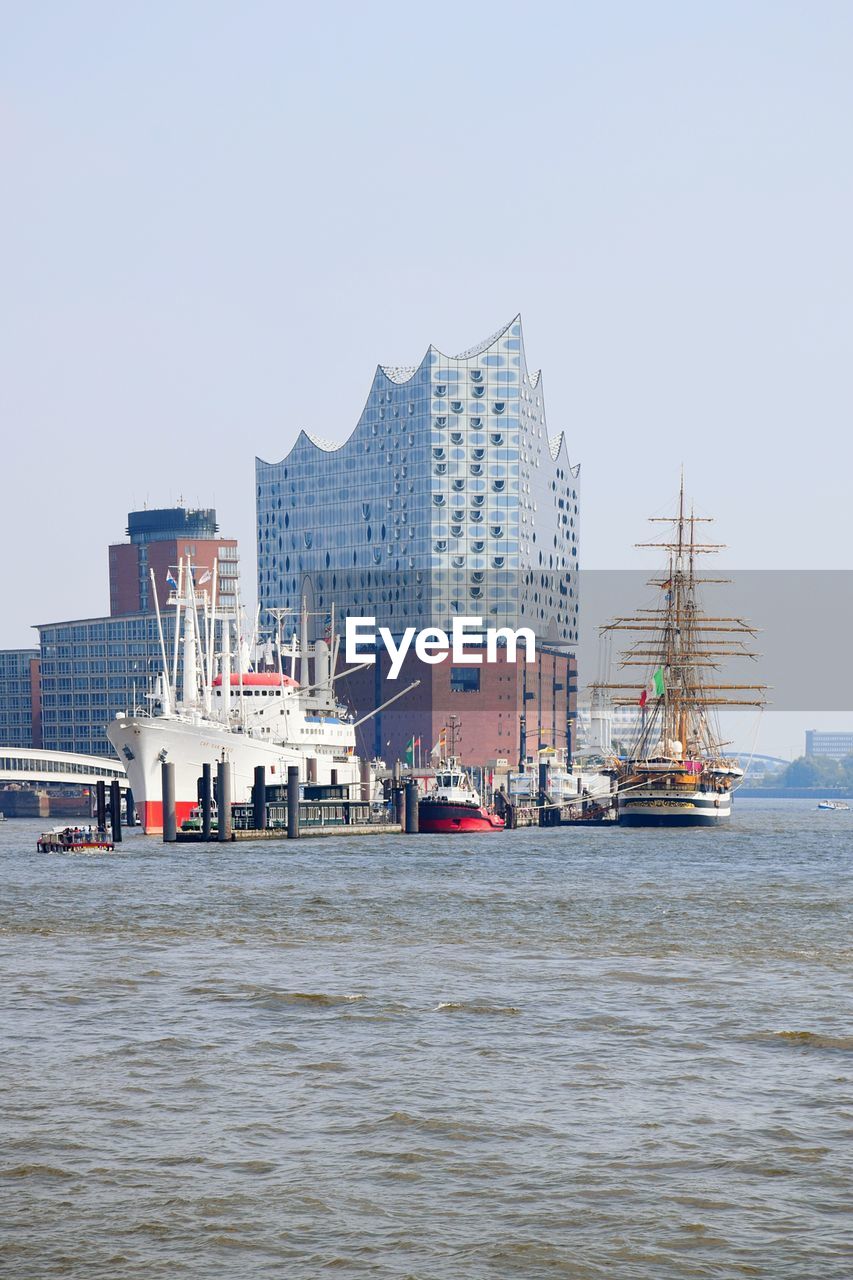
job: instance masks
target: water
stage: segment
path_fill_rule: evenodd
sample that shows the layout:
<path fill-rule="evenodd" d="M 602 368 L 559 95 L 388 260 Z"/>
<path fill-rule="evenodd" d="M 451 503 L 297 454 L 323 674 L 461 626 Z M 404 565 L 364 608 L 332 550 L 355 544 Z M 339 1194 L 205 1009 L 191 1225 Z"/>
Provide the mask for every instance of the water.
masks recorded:
<path fill-rule="evenodd" d="M 470 837 L 387 837 L 172 850 L 133 832 L 116 855 L 36 855 L 37 824 L 10 820 L 0 830 L 3 996 L 0 1096 L 4 1126 L 0 1272 L 17 1277 L 299 1277 L 533 1278 L 850 1277 L 851 1152 L 850 887 L 853 814 L 819 813 L 807 802 L 742 802 L 730 830 L 690 832 L 582 829 Z"/>

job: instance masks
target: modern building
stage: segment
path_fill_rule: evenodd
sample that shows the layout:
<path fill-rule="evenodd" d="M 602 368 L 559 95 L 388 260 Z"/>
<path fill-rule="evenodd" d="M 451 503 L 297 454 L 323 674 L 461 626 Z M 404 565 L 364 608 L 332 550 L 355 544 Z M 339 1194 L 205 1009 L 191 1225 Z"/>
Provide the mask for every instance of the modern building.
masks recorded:
<path fill-rule="evenodd" d="M 420 678 L 418 689 L 366 726 L 359 748 L 369 754 L 400 755 L 413 736 L 433 746 L 447 718 L 454 713 L 462 719 L 462 757 L 477 762 L 503 757 L 512 761 L 542 745 L 565 745 L 571 736 L 575 686 L 573 650 L 577 640 L 578 468 L 570 463 L 564 432 L 549 436 L 541 375 L 528 369 L 518 317 L 483 343 L 451 358 L 431 346 L 419 366 L 377 368 L 364 410 L 350 438 L 337 445 L 302 431 L 288 455 L 279 463 L 256 462 L 258 534 L 258 592 L 263 617 L 278 609 L 300 614 L 304 600 L 320 628 L 334 609 L 337 629 L 346 615 L 371 617 L 398 637 L 407 626 L 449 629 L 455 617 L 482 617 L 484 627 L 531 627 L 538 639 L 538 662 L 459 668 L 447 662 L 430 667 L 409 658 L 396 686 Z M 381 663 L 340 686 L 362 715 L 395 692 Z"/>
<path fill-rule="evenodd" d="M 39 649 L 29 649 L 0 650 L 0 745 L 12 747 L 42 747 L 39 675 Z"/>
<path fill-rule="evenodd" d="M 845 731 L 839 732 L 811 730 L 805 732 L 805 756 L 828 757 L 836 760 L 840 760 L 853 754 L 853 731 Z"/>
<path fill-rule="evenodd" d="M 215 559 L 219 565 L 219 585 L 217 594 L 223 606 L 234 609 L 238 558 L 236 540 L 219 538 L 215 509 L 187 509 L 178 507 L 129 512 L 127 531 L 130 542 L 110 545 L 109 550 L 110 612 L 113 617 L 145 613 L 154 609 L 151 580 L 153 571 L 161 601 L 164 597 L 166 576 L 183 559 L 189 559 L 197 575 L 212 571 Z"/>
<path fill-rule="evenodd" d="M 41 664 L 42 736 L 46 750 L 112 756 L 113 750 L 105 735 L 106 724 L 119 712 L 150 709 L 150 702 L 162 664 L 156 617 L 153 612 L 118 618 L 103 617 L 39 625 Z M 171 654 L 174 632 L 172 612 L 167 610 L 163 618 L 167 654 Z"/>
<path fill-rule="evenodd" d="M 119 712 L 149 708 L 163 664 L 150 575 L 154 570 L 168 660 L 174 652 L 174 613 L 165 607 L 171 590 L 167 575 L 177 578 L 180 560 L 190 558 L 198 583 L 218 561 L 221 592 L 216 594 L 224 607 L 234 607 L 238 569 L 237 541 L 218 537 L 215 510 L 187 511 L 179 508 L 130 513 L 127 521 L 131 542 L 110 547 L 110 616 L 39 624 L 41 683 L 42 745 L 47 749 L 111 757 L 113 750 L 105 735 L 106 724 Z M 182 654 L 176 655 L 180 674 Z M 210 583 L 200 590 L 210 592 Z"/>

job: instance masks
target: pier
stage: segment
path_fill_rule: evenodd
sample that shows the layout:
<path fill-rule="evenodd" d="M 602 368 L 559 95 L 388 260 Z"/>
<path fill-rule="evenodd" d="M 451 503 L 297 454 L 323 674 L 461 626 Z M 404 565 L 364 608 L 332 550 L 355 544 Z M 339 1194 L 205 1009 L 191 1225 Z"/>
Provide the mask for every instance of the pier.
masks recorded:
<path fill-rule="evenodd" d="M 249 800 L 232 801 L 231 767 L 227 761 L 219 761 L 214 780 L 211 765 L 206 764 L 198 781 L 199 804 L 188 824 L 178 829 L 175 813 L 174 765 L 162 763 L 163 842 L 185 844 L 275 841 L 332 836 L 357 836 L 418 834 L 420 793 L 414 770 L 408 772 L 398 763 L 383 775 L 383 798 L 372 798 L 369 774 L 356 786 L 334 782 L 326 785 L 300 781 L 298 768 L 290 766 L 286 783 L 268 784 L 264 767 L 257 766 Z M 491 793 L 494 810 L 505 819 L 505 830 L 618 821 L 614 795 L 595 797 L 581 795 L 557 801 L 545 791 L 531 790 L 527 795 L 509 794 L 501 787 Z M 358 799 L 349 793 L 357 788 Z"/>

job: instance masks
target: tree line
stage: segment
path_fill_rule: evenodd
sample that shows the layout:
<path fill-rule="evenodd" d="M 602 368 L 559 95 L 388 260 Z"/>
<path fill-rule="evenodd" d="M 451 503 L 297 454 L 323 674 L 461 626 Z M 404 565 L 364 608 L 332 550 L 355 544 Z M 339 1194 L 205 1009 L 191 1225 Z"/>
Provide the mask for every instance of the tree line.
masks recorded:
<path fill-rule="evenodd" d="M 778 773 L 764 779 L 765 784 L 783 787 L 823 788 L 840 787 L 853 788 L 853 753 L 839 760 L 824 756 L 801 756 L 793 761 Z"/>

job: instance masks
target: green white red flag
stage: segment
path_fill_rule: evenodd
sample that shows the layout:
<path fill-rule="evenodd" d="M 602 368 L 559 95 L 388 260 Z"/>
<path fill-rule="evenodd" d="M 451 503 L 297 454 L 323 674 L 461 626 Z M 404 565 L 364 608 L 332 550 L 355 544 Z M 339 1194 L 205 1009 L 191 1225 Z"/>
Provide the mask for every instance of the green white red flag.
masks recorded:
<path fill-rule="evenodd" d="M 648 684 L 643 690 L 639 699 L 639 703 L 640 707 L 644 707 L 649 700 L 662 698 L 665 693 L 665 686 L 664 671 L 663 667 L 659 667 L 654 671 Z"/>

